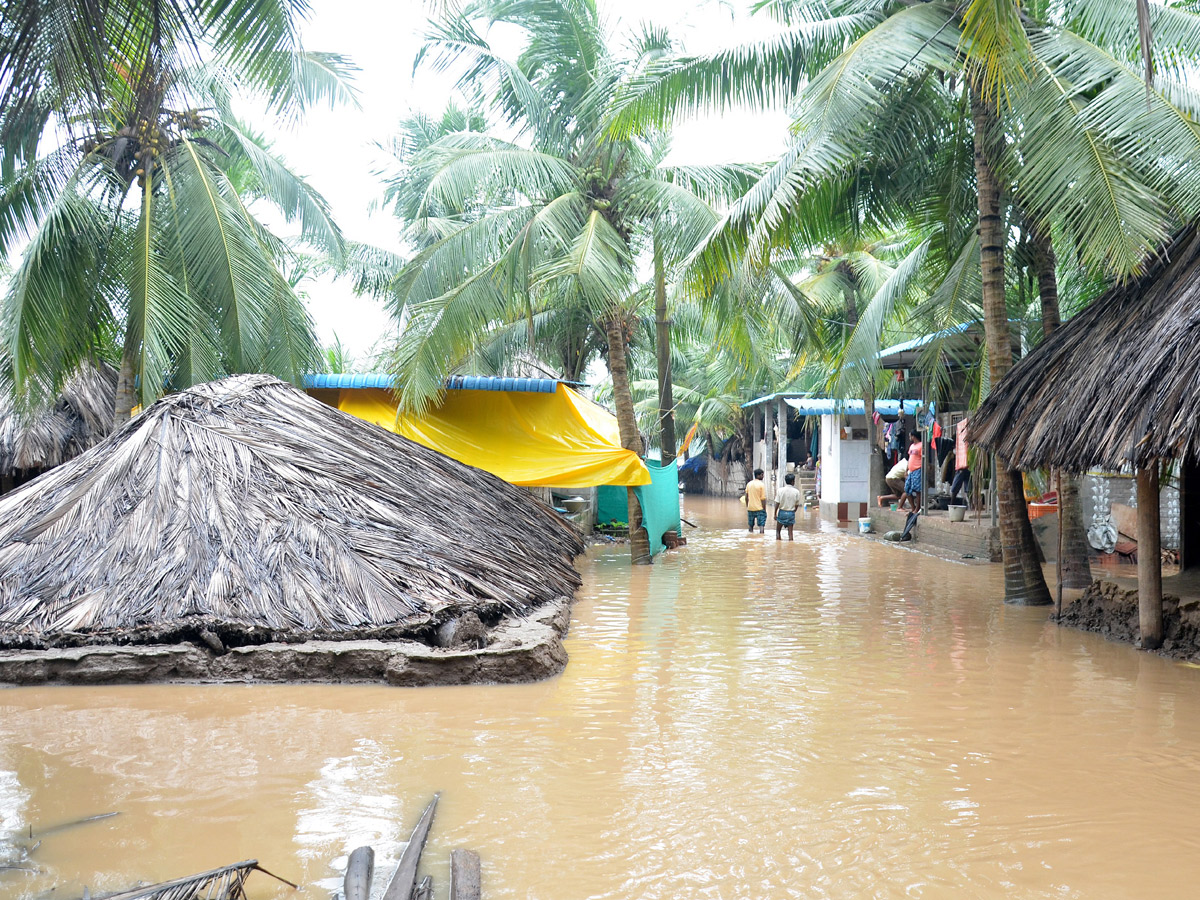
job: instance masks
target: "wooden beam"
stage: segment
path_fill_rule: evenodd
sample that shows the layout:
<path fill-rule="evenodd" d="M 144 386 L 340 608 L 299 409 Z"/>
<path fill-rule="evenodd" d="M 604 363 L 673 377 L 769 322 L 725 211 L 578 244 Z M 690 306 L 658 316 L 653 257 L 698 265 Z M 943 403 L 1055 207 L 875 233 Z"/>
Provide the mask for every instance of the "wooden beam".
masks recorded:
<path fill-rule="evenodd" d="M 422 815 L 401 855 L 395 871 L 382 896 L 382 900 L 410 900 L 416 887 L 417 871 L 421 855 L 425 846 L 440 795 L 435 793 Z"/>
<path fill-rule="evenodd" d="M 481 900 L 481 861 L 477 853 L 464 849 L 456 849 L 451 852 L 450 900 Z"/>
<path fill-rule="evenodd" d="M 1160 528 L 1159 463 L 1155 460 L 1137 471 L 1138 569 L 1139 622 L 1142 649 L 1151 651 L 1162 646 L 1164 629 L 1163 616 Z"/>

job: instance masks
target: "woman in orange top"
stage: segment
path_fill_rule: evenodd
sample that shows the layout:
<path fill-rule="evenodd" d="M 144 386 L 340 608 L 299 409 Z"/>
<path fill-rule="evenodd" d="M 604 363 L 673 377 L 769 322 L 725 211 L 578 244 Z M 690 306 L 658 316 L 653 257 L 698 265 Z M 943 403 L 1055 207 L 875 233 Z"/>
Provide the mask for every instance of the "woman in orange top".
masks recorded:
<path fill-rule="evenodd" d="M 923 488 L 923 444 L 919 432 L 914 431 L 911 436 L 908 452 L 908 474 L 906 478 L 904 490 L 898 503 L 898 509 L 904 509 L 906 498 L 914 512 L 918 509 Z"/>
<path fill-rule="evenodd" d="M 952 504 L 957 503 L 960 492 L 970 492 L 970 475 L 967 436 L 967 420 L 963 419 L 958 425 L 955 438 L 955 473 L 951 487 L 950 495 Z"/>

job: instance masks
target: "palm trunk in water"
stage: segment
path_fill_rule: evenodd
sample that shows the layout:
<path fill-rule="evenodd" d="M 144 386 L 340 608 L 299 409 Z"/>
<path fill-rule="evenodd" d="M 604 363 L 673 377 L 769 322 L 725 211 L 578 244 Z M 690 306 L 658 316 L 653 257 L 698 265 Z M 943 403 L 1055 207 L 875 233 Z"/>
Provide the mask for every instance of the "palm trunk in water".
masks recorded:
<path fill-rule="evenodd" d="M 608 346 L 607 362 L 613 384 L 614 403 L 622 446 L 642 456 L 641 436 L 637 426 L 629 380 L 626 356 L 623 324 L 619 316 L 615 315 L 605 323 Z M 642 511 L 633 487 L 627 487 L 628 521 L 632 564 L 647 564 L 652 561 L 649 546 L 648 533 L 642 525 Z"/>
<path fill-rule="evenodd" d="M 999 186 L 987 157 L 986 146 L 993 119 L 986 102 L 973 86 L 971 96 L 974 127 L 974 157 L 977 181 L 984 323 L 991 383 L 995 385 L 1013 366 L 1006 302 L 1004 270 L 1005 231 L 1000 209 Z M 1023 493 L 1021 474 L 997 456 L 999 521 L 1003 559 L 1006 602 L 1027 605 L 1049 605 L 1052 600 L 1041 569 L 1040 558 L 1029 521 Z"/>
<path fill-rule="evenodd" d="M 653 252 L 655 292 L 657 373 L 658 381 L 661 460 L 664 467 L 676 458 L 676 446 L 671 364 L 670 322 L 667 317 L 665 274 L 661 250 L 656 236 Z"/>
<path fill-rule="evenodd" d="M 1069 588 L 1087 588 L 1092 582 L 1087 541 L 1079 490 L 1079 479 L 1065 472 L 1059 472 L 1058 516 L 1062 534 L 1062 557 L 1061 566 L 1063 586 Z M 1034 223 L 1028 230 L 1032 239 L 1042 313 L 1043 340 L 1061 324 L 1061 319 L 1056 274 L 1056 261 L 1050 236 Z"/>

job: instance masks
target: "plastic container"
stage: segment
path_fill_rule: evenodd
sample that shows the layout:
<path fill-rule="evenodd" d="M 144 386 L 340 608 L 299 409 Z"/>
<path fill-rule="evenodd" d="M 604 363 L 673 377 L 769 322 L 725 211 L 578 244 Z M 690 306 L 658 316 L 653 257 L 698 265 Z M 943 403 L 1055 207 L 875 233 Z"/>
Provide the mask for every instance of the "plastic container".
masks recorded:
<path fill-rule="evenodd" d="M 894 512 L 899 510 L 898 509 L 898 503 L 893 501 L 890 505 L 890 510 Z"/>
<path fill-rule="evenodd" d="M 964 522 L 967 509 L 966 505 L 951 505 L 948 507 L 949 521 L 953 523 Z"/>
<path fill-rule="evenodd" d="M 1057 503 L 1042 503 L 1032 502 L 1028 504 L 1028 511 L 1030 520 L 1036 519 L 1046 515 L 1056 513 L 1058 509 Z"/>
<path fill-rule="evenodd" d="M 860 534 L 869 534 L 871 531 L 871 519 L 868 517 L 858 518 L 858 529 Z"/>

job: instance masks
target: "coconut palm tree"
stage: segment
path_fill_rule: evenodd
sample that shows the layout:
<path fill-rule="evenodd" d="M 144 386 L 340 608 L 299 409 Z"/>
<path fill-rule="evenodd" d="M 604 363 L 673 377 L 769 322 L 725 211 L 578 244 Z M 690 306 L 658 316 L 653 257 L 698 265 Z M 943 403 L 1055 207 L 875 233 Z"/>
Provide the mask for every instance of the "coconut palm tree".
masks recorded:
<path fill-rule="evenodd" d="M 723 233 L 711 243 L 716 267 L 769 258 L 775 236 L 790 226 L 798 200 L 830 174 L 851 165 L 878 136 L 882 115 L 897 94 L 935 78 L 959 93 L 972 134 L 979 231 L 980 284 L 991 382 L 997 381 L 1012 365 L 1005 292 L 1005 209 L 1012 198 L 1043 227 L 1057 229 L 1080 249 L 1081 261 L 1119 276 L 1133 271 L 1178 219 L 1200 213 L 1200 182 L 1179 174 L 1194 171 L 1200 156 L 1200 132 L 1192 125 L 1200 104 L 1186 83 L 1187 70 L 1200 53 L 1200 16 L 1174 5 L 1155 5 L 1149 9 L 1158 77 L 1149 91 L 1137 66 L 1143 46 L 1133 5 L 1119 0 L 1052 0 L 1017 5 L 1016 0 L 970 0 L 966 3 L 931 2 L 774 0 L 763 5 L 787 26 L 775 42 L 707 57 L 662 61 L 625 89 L 612 134 L 619 136 L 635 124 L 661 123 L 678 110 L 740 101 L 791 100 L 797 110 L 796 144 L 732 212 Z M 1001 465 L 1000 493 L 1007 599 L 1014 602 L 1050 602 L 1021 500 L 1018 474 Z"/>
<path fill-rule="evenodd" d="M 299 0 L 270 0 L 248 6 L 215 0 L 48 4 L 19 0 L 6 7 L 0 49 L 0 255 L 25 248 L 3 302 L 3 359 L 19 397 L 52 396 L 80 362 L 113 341 L 122 349 L 115 418 L 125 420 L 136 403 L 150 401 L 166 390 L 234 372 L 266 371 L 295 381 L 316 359 L 317 347 L 306 311 L 281 269 L 288 248 L 259 221 L 253 209 L 255 200 L 265 200 L 298 226 L 304 240 L 328 253 L 340 253 L 343 241 L 324 200 L 275 156 L 266 142 L 233 114 L 234 93 L 257 97 L 278 114 L 295 117 L 313 103 L 352 99 L 345 61 L 335 55 L 306 52 L 297 43 Z"/>
<path fill-rule="evenodd" d="M 624 52 L 614 46 L 591 0 L 482 0 L 437 19 L 421 57 L 424 64 L 460 72 L 460 86 L 473 95 L 491 97 L 501 134 L 464 131 L 443 136 L 415 156 L 398 203 L 405 219 L 432 237 L 405 266 L 394 286 L 393 312 L 406 323 L 395 357 L 401 407 L 418 411 L 441 391 L 445 373 L 465 360 L 498 330 L 525 321 L 532 339 L 539 318 L 556 320 L 560 335 L 573 333 L 576 347 L 589 328 L 602 334 L 623 446 L 643 453 L 630 390 L 627 353 L 646 294 L 638 290 L 637 261 L 643 254 L 659 258 L 660 281 L 672 260 L 682 258 L 716 221 L 706 199 L 736 195 L 750 171 L 736 167 L 675 167 L 663 164 L 664 142 L 653 135 L 608 138 L 605 114 L 615 92 L 670 44 L 663 32 L 645 28 Z M 525 44 L 517 60 L 506 59 L 489 44 L 478 24 L 516 26 Z M 630 489 L 631 554 L 635 562 L 649 561 L 648 545 L 635 495 Z"/>

